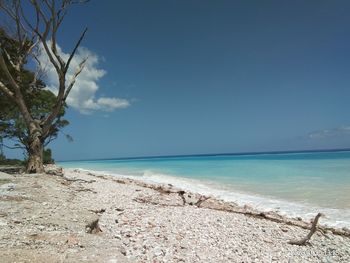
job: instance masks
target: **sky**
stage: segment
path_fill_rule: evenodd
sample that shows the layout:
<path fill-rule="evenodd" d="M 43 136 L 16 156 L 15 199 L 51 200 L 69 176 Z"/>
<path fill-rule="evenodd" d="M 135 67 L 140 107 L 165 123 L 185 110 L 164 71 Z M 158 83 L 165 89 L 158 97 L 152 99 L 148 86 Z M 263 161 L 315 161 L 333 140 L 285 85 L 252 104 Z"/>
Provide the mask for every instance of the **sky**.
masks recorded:
<path fill-rule="evenodd" d="M 72 123 L 62 131 L 75 139 L 69 143 L 63 135 L 50 144 L 56 160 L 61 160 L 212 153 L 224 153 L 345 148 L 350 148 L 350 11 L 350 1 L 344 0 L 330 1 L 316 0 L 276 1 L 188 0 L 107 0 L 93 1 L 83 5 L 75 5 L 69 12 L 59 32 L 58 43 L 64 56 L 70 52 L 83 29 L 88 26 L 88 32 L 72 65 L 70 76 L 82 59 L 88 56 L 87 66 L 79 77 L 68 101 L 69 108 L 65 117 Z M 56 80 L 49 67 L 46 82 L 49 89 L 55 90 Z M 9 156 L 19 154 L 11 152 Z"/>

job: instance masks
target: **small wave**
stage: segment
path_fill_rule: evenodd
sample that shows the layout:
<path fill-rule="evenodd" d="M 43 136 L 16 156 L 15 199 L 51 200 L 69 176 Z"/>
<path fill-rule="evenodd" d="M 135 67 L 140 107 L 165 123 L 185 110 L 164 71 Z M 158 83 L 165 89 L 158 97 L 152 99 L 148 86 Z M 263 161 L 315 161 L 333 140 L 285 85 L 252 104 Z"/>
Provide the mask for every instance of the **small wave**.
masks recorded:
<path fill-rule="evenodd" d="M 277 212 L 281 215 L 291 217 L 301 217 L 303 220 L 308 221 L 314 217 L 319 212 L 320 212 L 326 215 L 322 220 L 322 225 L 340 228 L 345 227 L 350 228 L 350 209 L 340 209 L 326 208 L 309 205 L 272 198 L 255 194 L 249 194 L 227 189 L 223 184 L 207 181 L 202 181 L 195 179 L 173 176 L 160 173 L 156 173 L 150 170 L 143 171 L 143 174 L 122 174 L 109 171 L 98 171 L 79 168 L 79 170 L 101 175 L 109 175 L 123 178 L 127 178 L 136 180 L 140 180 L 147 183 L 166 184 L 171 184 L 176 187 L 185 190 L 205 195 L 210 195 L 228 202 L 234 202 L 241 206 L 248 205 L 264 212 L 272 211 Z"/>

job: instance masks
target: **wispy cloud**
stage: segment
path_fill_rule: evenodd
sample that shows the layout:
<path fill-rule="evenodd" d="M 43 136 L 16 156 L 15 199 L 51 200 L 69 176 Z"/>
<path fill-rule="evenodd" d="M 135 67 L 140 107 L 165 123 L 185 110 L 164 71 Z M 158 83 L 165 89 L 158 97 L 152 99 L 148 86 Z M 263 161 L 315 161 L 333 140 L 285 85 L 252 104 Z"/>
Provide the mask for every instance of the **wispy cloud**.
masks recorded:
<path fill-rule="evenodd" d="M 83 70 L 78 77 L 74 86 L 67 99 L 67 104 L 84 114 L 89 114 L 96 111 L 112 112 L 117 109 L 126 108 L 130 106 L 130 102 L 126 99 L 111 97 L 96 97 L 96 92 L 100 89 L 98 82 L 106 73 L 106 71 L 99 68 L 99 62 L 103 59 L 88 49 L 82 47 L 78 49 L 76 54 L 72 60 L 66 78 L 68 83 L 72 79 L 73 75 L 79 64 L 84 58 L 88 57 L 88 59 Z M 41 52 L 40 59 L 41 63 L 45 66 L 47 87 L 56 94 L 58 85 L 57 73 L 51 63 L 48 63 L 48 59 L 45 52 Z M 61 48 L 58 48 L 58 50 L 64 60 L 68 61 L 69 54 L 63 52 Z"/>
<path fill-rule="evenodd" d="M 345 136 L 350 136 L 350 126 L 341 126 L 341 127 L 329 129 L 320 130 L 309 133 L 308 136 L 309 139 L 323 139 L 336 137 Z"/>

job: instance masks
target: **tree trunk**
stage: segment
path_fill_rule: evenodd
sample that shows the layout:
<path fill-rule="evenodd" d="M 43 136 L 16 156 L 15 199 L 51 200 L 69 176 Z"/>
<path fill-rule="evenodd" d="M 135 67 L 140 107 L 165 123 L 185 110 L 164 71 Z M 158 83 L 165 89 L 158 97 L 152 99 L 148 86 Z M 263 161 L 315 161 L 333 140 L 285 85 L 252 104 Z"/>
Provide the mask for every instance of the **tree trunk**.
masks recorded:
<path fill-rule="evenodd" d="M 35 124 L 34 125 L 30 125 L 34 128 L 30 128 L 31 140 L 30 138 L 28 153 L 29 154 L 28 159 L 26 170 L 27 173 L 44 173 L 43 160 L 43 143 L 41 139 L 41 132 Z"/>

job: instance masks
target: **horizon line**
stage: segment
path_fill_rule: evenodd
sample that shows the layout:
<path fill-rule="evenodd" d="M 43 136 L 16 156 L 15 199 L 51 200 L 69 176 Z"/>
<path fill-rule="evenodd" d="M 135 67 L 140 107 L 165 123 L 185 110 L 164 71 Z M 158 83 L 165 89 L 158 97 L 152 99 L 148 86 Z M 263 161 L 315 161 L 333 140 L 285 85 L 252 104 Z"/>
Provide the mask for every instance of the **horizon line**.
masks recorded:
<path fill-rule="evenodd" d="M 343 148 L 337 149 L 331 148 L 333 149 L 326 149 L 304 150 L 295 150 L 273 151 L 250 152 L 221 153 L 207 153 L 189 154 L 167 155 L 155 155 L 147 156 L 125 157 L 119 157 L 97 158 L 80 159 L 64 160 L 60 160 L 56 162 L 84 161 L 88 161 L 105 160 L 130 160 L 145 159 L 168 158 L 184 157 L 205 156 L 219 156 L 242 155 L 252 155 L 275 154 L 298 153 L 324 152 L 339 152 L 350 151 L 350 148 Z"/>

